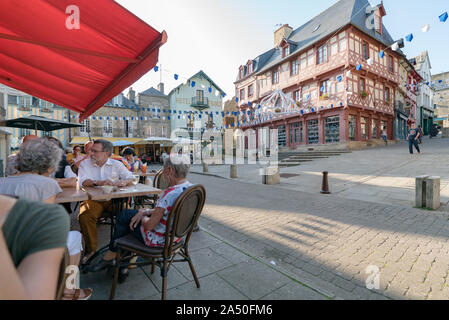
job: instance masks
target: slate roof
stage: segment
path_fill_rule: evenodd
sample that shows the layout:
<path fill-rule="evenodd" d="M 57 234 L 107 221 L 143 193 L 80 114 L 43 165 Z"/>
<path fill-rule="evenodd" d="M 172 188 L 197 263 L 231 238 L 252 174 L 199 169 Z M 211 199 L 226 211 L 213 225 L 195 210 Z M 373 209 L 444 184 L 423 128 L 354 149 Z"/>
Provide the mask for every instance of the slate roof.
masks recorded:
<path fill-rule="evenodd" d="M 120 93 L 119 96 L 121 95 L 123 100 L 123 104 L 119 105 L 120 104 L 113 104 L 113 100 L 111 100 L 104 105 L 107 106 L 111 106 L 116 107 L 127 108 L 125 107 L 132 108 L 130 107 L 134 108 L 138 107 L 138 104 L 134 103 L 136 102 L 133 102 L 124 96 L 123 93 Z"/>
<path fill-rule="evenodd" d="M 258 61 L 256 71 L 259 75 L 272 67 L 290 59 L 293 54 L 303 51 L 315 43 L 332 35 L 347 25 L 351 25 L 373 38 L 377 40 L 386 46 L 390 46 L 395 42 L 383 24 L 383 34 L 379 35 L 374 29 L 367 29 L 366 22 L 369 16 L 366 12 L 366 7 L 371 6 L 368 0 L 340 0 L 332 6 L 292 32 L 287 41 L 296 45 L 291 48 L 290 53 L 287 57 L 283 58 L 282 57 L 280 48 L 274 48 L 257 57 L 255 60 Z"/>
<path fill-rule="evenodd" d="M 166 97 L 168 96 L 162 93 L 158 90 L 153 87 L 150 88 L 138 94 L 140 94 L 152 96 Z"/>
<path fill-rule="evenodd" d="M 200 70 L 200 71 L 188 79 L 189 80 L 193 79 L 193 78 L 201 76 L 209 81 L 213 87 L 214 86 L 220 93 L 221 94 L 225 94 L 225 92 L 219 87 L 215 83 L 204 71 Z M 178 86 L 170 91 L 169 96 L 177 89 L 182 86 L 186 84 L 184 83 Z"/>

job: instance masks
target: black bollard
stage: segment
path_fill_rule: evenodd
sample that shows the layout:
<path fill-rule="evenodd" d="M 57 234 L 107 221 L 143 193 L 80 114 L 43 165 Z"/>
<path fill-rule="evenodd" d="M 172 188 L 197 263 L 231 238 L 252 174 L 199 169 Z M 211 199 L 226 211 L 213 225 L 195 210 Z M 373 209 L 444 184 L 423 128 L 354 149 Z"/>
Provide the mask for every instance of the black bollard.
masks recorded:
<path fill-rule="evenodd" d="M 329 192 L 328 176 L 328 172 L 326 171 L 324 172 L 323 173 L 322 189 L 321 194 L 331 194 L 330 190 Z"/>

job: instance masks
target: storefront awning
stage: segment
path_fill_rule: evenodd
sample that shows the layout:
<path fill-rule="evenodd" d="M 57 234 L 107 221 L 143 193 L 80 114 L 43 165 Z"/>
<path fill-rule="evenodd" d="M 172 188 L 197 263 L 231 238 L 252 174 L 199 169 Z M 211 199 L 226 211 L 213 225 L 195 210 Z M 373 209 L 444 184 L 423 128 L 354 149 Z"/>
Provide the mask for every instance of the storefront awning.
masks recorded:
<path fill-rule="evenodd" d="M 132 138 L 118 137 L 114 138 L 102 137 L 93 137 L 92 139 L 94 140 L 101 139 L 109 141 L 113 143 L 119 141 L 128 141 L 132 144 L 135 144 L 136 142 L 141 141 L 141 138 Z M 72 145 L 82 145 L 88 141 L 89 141 L 89 138 L 87 137 L 79 137 L 79 136 L 73 138 L 70 143 Z"/>
<path fill-rule="evenodd" d="M 8 86 L 79 113 L 82 121 L 135 82 L 155 66 L 158 60 L 159 49 L 167 40 L 166 31 L 160 33 L 112 0 L 36 0 L 30 1 L 0 0 L 1 5 L 0 16 L 0 82 Z"/>

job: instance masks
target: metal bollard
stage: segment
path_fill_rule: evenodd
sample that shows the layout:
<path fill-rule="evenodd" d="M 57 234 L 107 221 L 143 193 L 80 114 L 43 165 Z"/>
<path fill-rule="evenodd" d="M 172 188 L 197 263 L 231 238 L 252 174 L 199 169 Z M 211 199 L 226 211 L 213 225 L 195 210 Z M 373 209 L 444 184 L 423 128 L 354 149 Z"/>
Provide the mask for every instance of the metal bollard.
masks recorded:
<path fill-rule="evenodd" d="M 208 173 L 208 164 L 203 162 L 203 173 Z"/>
<path fill-rule="evenodd" d="M 322 189 L 321 194 L 331 194 L 330 190 L 329 192 L 328 176 L 328 172 L 326 171 L 324 172 L 323 172 Z"/>
<path fill-rule="evenodd" d="M 231 165 L 230 166 L 230 178 L 234 179 L 237 178 L 237 165 L 233 164 Z"/>

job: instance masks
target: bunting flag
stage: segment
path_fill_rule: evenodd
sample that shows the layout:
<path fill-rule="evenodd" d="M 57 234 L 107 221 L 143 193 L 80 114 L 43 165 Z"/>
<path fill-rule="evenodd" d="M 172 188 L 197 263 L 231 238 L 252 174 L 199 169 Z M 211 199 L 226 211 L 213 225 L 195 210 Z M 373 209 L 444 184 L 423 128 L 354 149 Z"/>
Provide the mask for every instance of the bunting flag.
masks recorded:
<path fill-rule="evenodd" d="M 393 51 L 397 51 L 399 49 L 399 45 L 398 42 L 395 42 L 391 47 L 391 48 Z"/>
<path fill-rule="evenodd" d="M 159 68 L 158 66 L 155 66 L 154 69 L 155 72 L 158 72 Z"/>
<path fill-rule="evenodd" d="M 362 66 L 360 63 L 356 68 L 357 71 L 361 71 L 362 70 Z"/>
<path fill-rule="evenodd" d="M 370 58 L 367 60 L 367 64 L 371 66 L 375 63 L 374 62 L 372 58 Z"/>
<path fill-rule="evenodd" d="M 337 76 L 337 81 L 340 82 L 342 81 L 343 77 L 341 76 Z M 259 105 L 259 107 L 260 107 L 260 106 Z"/>
<path fill-rule="evenodd" d="M 406 40 L 409 42 L 411 42 L 412 41 L 414 37 L 413 38 L 413 34 L 410 34 L 406 36 Z"/>
<path fill-rule="evenodd" d="M 196 82 L 194 81 L 192 81 L 191 84 L 192 87 L 195 87 L 196 86 Z"/>
<path fill-rule="evenodd" d="M 422 32 L 426 33 L 427 32 L 429 31 L 430 27 L 430 26 L 431 25 L 427 24 L 425 25 L 421 28 Z"/>
<path fill-rule="evenodd" d="M 174 74 L 174 79 L 177 80 L 178 80 L 179 76 L 176 74 Z"/>
<path fill-rule="evenodd" d="M 439 16 L 439 20 L 444 23 L 448 18 L 448 14 L 449 13 L 445 12 Z"/>

